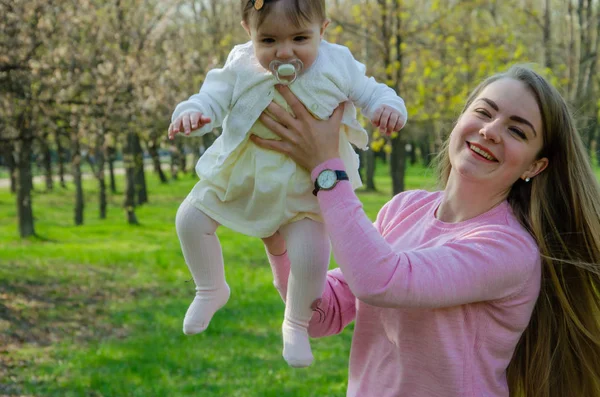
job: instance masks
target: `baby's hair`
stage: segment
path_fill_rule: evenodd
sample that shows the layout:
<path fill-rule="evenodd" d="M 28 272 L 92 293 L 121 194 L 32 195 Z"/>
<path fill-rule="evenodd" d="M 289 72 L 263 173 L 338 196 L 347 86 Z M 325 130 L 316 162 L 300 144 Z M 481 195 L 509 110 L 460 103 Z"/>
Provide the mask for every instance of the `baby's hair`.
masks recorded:
<path fill-rule="evenodd" d="M 258 10 L 255 9 L 253 0 L 241 0 L 242 8 L 242 20 L 251 27 L 258 29 L 264 21 L 266 17 L 277 5 L 276 3 L 280 3 L 293 26 L 300 27 L 303 23 L 312 22 L 316 22 L 321 23 L 325 21 L 326 17 L 326 11 L 325 0 L 264 0 L 264 5 Z"/>

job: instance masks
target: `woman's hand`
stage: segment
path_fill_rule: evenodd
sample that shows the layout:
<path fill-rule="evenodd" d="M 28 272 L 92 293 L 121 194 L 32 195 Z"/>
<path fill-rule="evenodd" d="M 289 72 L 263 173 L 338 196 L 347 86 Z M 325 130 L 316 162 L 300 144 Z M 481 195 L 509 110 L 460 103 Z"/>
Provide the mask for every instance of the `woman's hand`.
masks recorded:
<path fill-rule="evenodd" d="M 272 117 L 266 112 L 261 113 L 260 120 L 282 140 L 273 140 L 265 139 L 252 135 L 250 139 L 259 146 L 266 149 L 271 149 L 287 155 L 299 165 L 309 171 L 328 159 L 339 157 L 339 132 L 343 111 L 343 104 L 337 107 L 328 120 L 318 120 L 314 118 L 288 87 L 278 85 L 276 87 L 291 108 L 296 117 L 294 117 L 272 101 L 266 109 L 274 116 Z"/>

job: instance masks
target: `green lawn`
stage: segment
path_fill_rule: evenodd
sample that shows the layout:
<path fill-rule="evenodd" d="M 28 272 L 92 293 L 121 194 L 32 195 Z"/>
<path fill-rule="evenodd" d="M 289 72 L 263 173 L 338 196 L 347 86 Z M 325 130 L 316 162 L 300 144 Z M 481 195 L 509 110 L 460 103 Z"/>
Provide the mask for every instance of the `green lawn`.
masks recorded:
<path fill-rule="evenodd" d="M 98 220 L 97 190 L 93 180 L 86 180 L 85 226 L 73 227 L 73 187 L 45 194 L 39 184 L 32 200 L 38 237 L 22 241 L 18 236 L 14 196 L 0 188 L 0 395 L 77 397 L 86 396 L 345 396 L 348 358 L 352 329 L 345 330 L 342 335 L 313 341 L 314 364 L 309 369 L 292 369 L 282 360 L 280 330 L 284 307 L 272 284 L 272 279 L 261 241 L 223 229 L 218 230 L 224 251 L 227 278 L 232 290 L 231 300 L 215 317 L 206 333 L 190 337 L 183 335 L 181 329 L 183 315 L 194 293 L 174 229 L 174 218 L 179 203 L 196 181 L 195 177 L 188 176 L 161 186 L 154 175 L 148 174 L 150 203 L 136 210 L 141 226 L 130 226 L 125 223 L 121 194 L 111 197 L 107 220 Z M 379 166 L 377 182 L 381 192 L 360 194 L 371 219 L 390 196 L 390 180 L 385 175 L 388 169 Z M 433 185 L 430 171 L 411 167 L 407 176 L 407 188 Z M 119 179 L 119 189 L 123 189 L 123 181 Z"/>
<path fill-rule="evenodd" d="M 352 328 L 346 329 L 341 335 L 313 341 L 314 364 L 309 369 L 291 369 L 281 357 L 280 328 L 284 307 L 272 284 L 272 279 L 261 242 L 222 228 L 219 232 L 224 251 L 227 278 L 232 290 L 231 300 L 214 318 L 209 329 L 204 334 L 188 337 L 181 333 L 182 317 L 193 296 L 193 287 L 174 231 L 174 218 L 179 203 L 196 181 L 191 175 L 162 186 L 154 175 L 148 174 L 150 203 L 136 210 L 141 226 L 127 226 L 121 206 L 122 195 L 111 196 L 107 220 L 98 220 L 95 182 L 86 180 L 85 226 L 73 227 L 73 188 L 44 194 L 39 184 L 33 199 L 38 238 L 23 240 L 18 238 L 14 198 L 6 189 L 0 189 L 0 396 L 144 396 L 262 396 L 345 396 L 347 366 Z M 391 184 L 385 166 L 379 164 L 376 182 L 380 192 L 360 194 L 368 215 L 373 220 L 378 210 L 390 197 Z M 420 167 L 408 167 L 406 188 L 434 188 L 433 171 Z M 119 179 L 119 190 L 124 182 Z"/>

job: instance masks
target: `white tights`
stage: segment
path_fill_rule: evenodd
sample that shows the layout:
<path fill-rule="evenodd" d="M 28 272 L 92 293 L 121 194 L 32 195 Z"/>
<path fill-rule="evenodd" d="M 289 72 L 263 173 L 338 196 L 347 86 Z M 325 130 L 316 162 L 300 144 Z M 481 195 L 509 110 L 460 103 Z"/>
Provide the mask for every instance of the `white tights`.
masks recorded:
<path fill-rule="evenodd" d="M 280 227 L 280 232 L 286 241 L 287 251 L 291 266 L 288 284 L 284 322 L 282 326 L 283 340 L 283 357 L 292 367 L 304 367 L 310 365 L 313 360 L 307 329 L 312 313 L 311 305 L 314 300 L 321 297 L 323 292 L 330 255 L 329 241 L 323 224 L 309 219 L 304 219 Z M 219 224 L 185 201 L 179 207 L 176 218 L 176 227 L 184 257 L 196 285 L 196 295 L 185 316 L 182 332 L 189 335 L 202 332 L 207 328 L 214 313 L 227 303 L 230 293 L 229 287 L 225 281 L 223 260 L 221 247 L 215 232 Z"/>

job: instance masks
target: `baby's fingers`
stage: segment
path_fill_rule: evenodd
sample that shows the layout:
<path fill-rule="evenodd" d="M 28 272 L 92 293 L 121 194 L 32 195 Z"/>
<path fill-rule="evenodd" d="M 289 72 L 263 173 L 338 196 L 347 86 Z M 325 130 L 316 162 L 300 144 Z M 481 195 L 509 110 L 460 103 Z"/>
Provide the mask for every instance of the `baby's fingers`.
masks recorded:
<path fill-rule="evenodd" d="M 194 130 L 198 128 L 200 119 L 201 119 L 202 113 L 196 112 L 190 114 L 190 118 L 191 130 Z"/>
<path fill-rule="evenodd" d="M 375 126 L 379 127 L 380 125 L 380 119 L 384 109 L 382 108 L 384 107 L 379 107 L 375 112 L 371 120 L 372 124 Z"/>
<path fill-rule="evenodd" d="M 396 112 L 392 112 L 390 115 L 389 120 L 387 126 L 387 133 L 391 133 L 398 130 L 396 127 L 400 115 Z"/>
<path fill-rule="evenodd" d="M 400 131 L 404 126 L 404 121 L 402 117 L 398 117 L 398 119 L 394 127 L 394 131 Z"/>
<path fill-rule="evenodd" d="M 391 112 L 389 109 L 385 108 L 384 107 L 381 117 L 380 116 L 379 128 L 382 132 L 387 133 L 388 133 L 389 129 L 388 123 L 390 118 Z"/>
<path fill-rule="evenodd" d="M 180 127 L 181 121 L 178 117 L 174 122 L 171 123 L 168 129 L 168 138 L 172 140 L 177 133 L 180 132 Z"/>
<path fill-rule="evenodd" d="M 189 114 L 185 114 L 182 116 L 182 120 L 183 128 L 185 135 L 189 135 L 191 132 L 191 123 L 190 116 Z"/>

